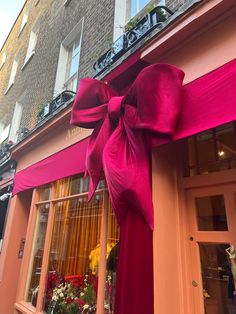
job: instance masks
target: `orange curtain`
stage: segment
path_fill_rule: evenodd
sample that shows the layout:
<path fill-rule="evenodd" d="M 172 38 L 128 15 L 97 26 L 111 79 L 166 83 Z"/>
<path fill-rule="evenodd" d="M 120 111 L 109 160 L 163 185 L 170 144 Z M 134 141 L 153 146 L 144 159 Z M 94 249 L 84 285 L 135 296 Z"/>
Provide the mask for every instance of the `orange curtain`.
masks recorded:
<path fill-rule="evenodd" d="M 99 244 L 100 238 L 101 217 L 102 201 L 102 193 L 95 195 L 94 199 L 89 204 L 87 201 L 87 196 L 82 196 L 74 199 L 63 201 L 58 201 L 55 205 L 54 225 L 53 230 L 49 262 L 49 271 L 55 270 L 63 276 L 85 274 L 89 272 L 89 256 L 91 251 Z M 60 197 L 69 196 L 73 185 L 72 178 L 67 178 L 58 181 L 56 184 L 56 197 Z M 81 178 L 80 182 L 81 186 L 79 190 L 84 191 L 85 182 L 83 178 Z"/>

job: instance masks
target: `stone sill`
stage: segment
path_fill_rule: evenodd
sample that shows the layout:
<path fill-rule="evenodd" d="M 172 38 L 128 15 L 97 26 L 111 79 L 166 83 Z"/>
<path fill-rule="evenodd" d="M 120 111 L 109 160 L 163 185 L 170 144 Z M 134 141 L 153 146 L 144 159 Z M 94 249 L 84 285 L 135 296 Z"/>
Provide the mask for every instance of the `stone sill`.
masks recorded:
<path fill-rule="evenodd" d="M 25 62 L 21 69 L 23 71 L 28 64 L 31 60 L 35 54 L 35 53 L 34 49 L 31 54 Z"/>
<path fill-rule="evenodd" d="M 21 29 L 20 30 L 18 34 L 18 39 L 26 26 L 27 22 L 25 22 L 25 23 Z"/>
<path fill-rule="evenodd" d="M 7 88 L 4 94 L 5 96 L 7 94 L 14 84 L 14 80 Z"/>

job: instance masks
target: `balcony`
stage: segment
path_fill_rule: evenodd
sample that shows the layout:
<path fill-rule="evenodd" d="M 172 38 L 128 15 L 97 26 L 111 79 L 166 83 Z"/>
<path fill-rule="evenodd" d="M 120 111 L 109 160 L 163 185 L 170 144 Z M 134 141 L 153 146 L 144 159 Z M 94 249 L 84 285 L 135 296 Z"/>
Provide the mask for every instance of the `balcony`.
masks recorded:
<path fill-rule="evenodd" d="M 0 147 L 0 167 L 1 167 L 10 160 L 10 148 L 13 146 L 13 142 L 11 141 L 7 141 L 9 142 L 4 142 Z"/>
<path fill-rule="evenodd" d="M 76 93 L 72 91 L 67 90 L 65 91 L 64 91 L 51 101 L 43 105 L 42 109 L 38 112 L 36 119 L 37 122 L 36 123 L 37 126 L 42 124 L 46 119 L 58 112 L 59 108 L 65 107 L 63 106 L 74 97 Z"/>
<path fill-rule="evenodd" d="M 137 20 L 138 19 L 133 19 L 125 26 L 126 32 L 121 36 L 113 43 L 111 48 L 97 60 L 93 66 L 97 74 L 96 75 L 100 74 L 109 66 L 121 57 L 125 53 L 135 45 L 143 38 L 147 35 L 153 30 L 159 26 L 160 26 L 174 14 L 172 11 L 165 6 L 156 6 L 149 12 L 144 15 L 141 19 Z"/>
<path fill-rule="evenodd" d="M 73 100 L 76 93 L 72 91 L 68 90 L 65 90 L 55 98 L 52 100 L 42 105 L 40 110 L 39 111 L 36 115 L 36 124 L 34 128 L 30 130 L 28 128 L 24 127 L 18 130 L 17 135 L 18 133 L 17 140 L 17 144 L 22 141 L 33 133 L 45 123 L 65 108 L 72 103 Z"/>

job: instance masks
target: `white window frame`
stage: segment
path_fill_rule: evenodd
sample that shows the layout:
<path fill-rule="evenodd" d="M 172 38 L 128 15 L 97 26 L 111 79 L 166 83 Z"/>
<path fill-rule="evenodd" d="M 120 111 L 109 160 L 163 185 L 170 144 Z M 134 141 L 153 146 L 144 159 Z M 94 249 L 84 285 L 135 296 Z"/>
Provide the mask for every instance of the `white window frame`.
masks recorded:
<path fill-rule="evenodd" d="M 7 54 L 5 51 L 2 56 L 0 67 L 1 70 L 6 61 Z"/>
<path fill-rule="evenodd" d="M 72 31 L 68 34 L 61 44 L 58 63 L 57 71 L 54 90 L 54 96 L 58 95 L 60 93 L 64 90 L 68 88 L 69 84 L 76 80 L 78 76 L 79 64 L 80 55 L 82 38 L 84 19 L 83 17 L 75 26 Z M 71 52 L 73 49 L 74 42 L 79 40 L 79 45 L 80 47 L 78 59 L 78 71 L 71 76 L 69 78 L 68 75 L 70 65 L 70 58 Z"/>
<path fill-rule="evenodd" d="M 3 142 L 7 139 L 8 139 L 9 134 L 10 130 L 10 124 L 6 126 L 2 131 L 0 135 L 0 144 Z"/>
<path fill-rule="evenodd" d="M 22 67 L 22 71 L 26 65 L 27 65 L 34 55 L 35 54 L 35 50 L 37 42 L 38 35 L 40 26 L 39 21 L 37 21 L 32 29 L 32 30 L 30 34 L 29 42 L 27 51 L 25 59 L 24 64 Z"/>
<path fill-rule="evenodd" d="M 68 6 L 71 1 L 72 0 L 65 0 L 63 5 L 66 7 L 67 6 Z"/>
<path fill-rule="evenodd" d="M 114 22 L 113 41 L 114 41 L 120 37 L 124 32 L 124 28 L 125 26 L 129 21 L 131 19 L 138 15 L 140 11 L 145 8 L 145 6 L 138 11 L 135 16 L 131 16 L 131 1 L 135 1 L 138 2 L 141 0 L 115 0 L 115 7 Z M 166 0 L 150 0 L 147 4 L 147 6 L 152 3 L 157 5 L 164 5 L 166 4 Z"/>
<path fill-rule="evenodd" d="M 4 121 L 3 123 L 4 118 L 0 120 L 0 137 L 2 133 L 2 131 L 3 131 L 5 126 Z"/>
<path fill-rule="evenodd" d="M 29 4 L 26 8 L 24 13 L 23 14 L 21 25 L 19 33 L 19 35 L 18 35 L 19 37 L 25 27 L 28 21 L 29 12 L 30 8 Z"/>
<path fill-rule="evenodd" d="M 18 132 L 19 131 L 22 114 L 22 110 L 23 108 L 21 104 L 17 102 L 16 102 L 13 115 L 12 122 L 9 135 L 9 140 L 10 140 L 14 143 L 16 143 L 17 142 Z"/>
<path fill-rule="evenodd" d="M 16 73 L 17 75 L 18 62 L 17 58 L 15 59 L 14 60 L 12 66 L 11 72 L 8 85 L 7 89 L 5 93 L 6 95 L 7 93 L 13 85 L 15 81 Z"/>

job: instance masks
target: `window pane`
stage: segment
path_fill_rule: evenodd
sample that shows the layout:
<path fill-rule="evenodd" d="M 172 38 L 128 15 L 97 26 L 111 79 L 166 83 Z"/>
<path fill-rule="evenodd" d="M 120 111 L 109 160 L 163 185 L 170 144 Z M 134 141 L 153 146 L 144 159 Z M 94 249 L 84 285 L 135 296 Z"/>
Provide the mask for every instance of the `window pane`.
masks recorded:
<path fill-rule="evenodd" d="M 230 244 L 218 244 L 200 243 L 199 246 L 201 262 L 202 273 L 203 291 L 204 305 L 205 309 L 205 313 L 230 314 L 236 313 L 236 308 L 234 290 L 235 290 L 234 283 L 234 279 L 233 274 L 231 269 L 236 269 L 235 263 L 235 259 L 229 259 L 229 255 L 228 255 L 226 250 L 229 248 Z M 234 271 L 233 271 L 236 276 L 235 270 Z"/>
<path fill-rule="evenodd" d="M 151 0 L 132 0 L 131 3 L 131 17 L 133 17 L 135 15 L 147 5 L 150 1 Z"/>
<path fill-rule="evenodd" d="M 70 77 L 74 75 L 76 72 L 77 74 L 79 62 L 79 51 L 78 53 L 72 56 L 70 71 Z"/>
<path fill-rule="evenodd" d="M 220 171 L 229 169 L 236 168 L 236 126 L 235 122 L 233 123 L 229 123 L 207 131 L 197 135 L 188 139 L 188 153 L 189 161 L 188 165 L 189 169 L 188 174 L 191 176 L 199 174 L 206 174 L 212 172 Z"/>
<path fill-rule="evenodd" d="M 105 312 L 110 314 L 114 313 L 115 295 L 116 283 L 116 275 L 118 255 L 119 245 L 119 231 L 118 226 L 116 222 L 115 216 L 110 203 L 109 202 L 108 217 L 108 227 L 107 250 L 107 273 L 106 277 L 105 296 L 105 307 L 107 311 L 108 312 Z"/>
<path fill-rule="evenodd" d="M 228 230 L 225 206 L 224 197 L 223 195 L 216 195 L 214 196 L 210 196 L 198 198 L 196 198 L 196 210 L 198 226 L 198 230 L 201 231 L 226 231 Z"/>
<path fill-rule="evenodd" d="M 51 185 L 49 184 L 47 185 L 45 185 L 41 187 L 38 189 L 39 195 L 39 201 L 46 201 L 50 199 L 51 197 L 51 191 L 52 193 Z"/>
<path fill-rule="evenodd" d="M 75 43 L 73 51 L 73 56 L 74 56 L 79 53 L 80 49 L 80 39 L 79 37 Z"/>
<path fill-rule="evenodd" d="M 97 193 L 89 204 L 86 197 L 79 197 L 76 199 L 66 201 L 62 201 L 55 204 L 55 213 L 48 268 L 48 274 L 45 301 L 45 310 L 49 311 L 54 309 L 55 313 L 59 313 L 63 306 L 66 314 L 70 306 L 74 306 L 79 313 L 82 313 L 83 308 L 86 304 L 92 312 L 96 305 L 96 297 L 98 278 L 98 264 L 100 253 L 100 240 L 102 208 L 102 194 Z"/>
<path fill-rule="evenodd" d="M 35 227 L 35 231 L 33 243 L 31 259 L 29 269 L 29 275 L 27 284 L 26 295 L 26 301 L 31 303 L 32 305 L 36 306 L 37 299 L 38 293 L 38 289 L 40 278 L 42 262 L 44 251 L 45 238 L 46 234 L 48 220 L 49 208 L 49 204 L 39 205 L 38 210 L 37 219 Z"/>
<path fill-rule="evenodd" d="M 55 196 L 56 198 L 63 197 L 71 195 L 79 194 L 81 193 L 88 192 L 88 178 L 84 178 L 79 175 L 77 175 L 75 176 L 61 179 L 56 182 L 56 189 Z"/>

